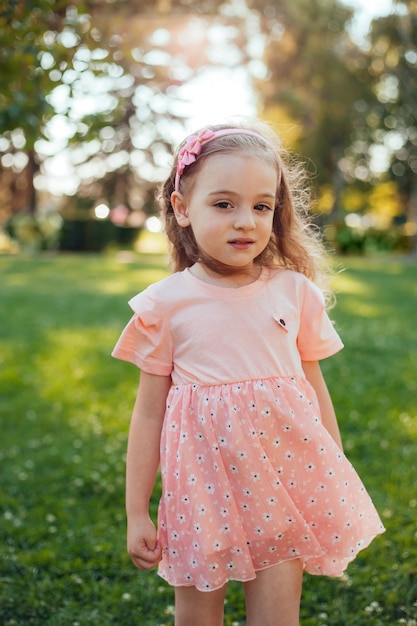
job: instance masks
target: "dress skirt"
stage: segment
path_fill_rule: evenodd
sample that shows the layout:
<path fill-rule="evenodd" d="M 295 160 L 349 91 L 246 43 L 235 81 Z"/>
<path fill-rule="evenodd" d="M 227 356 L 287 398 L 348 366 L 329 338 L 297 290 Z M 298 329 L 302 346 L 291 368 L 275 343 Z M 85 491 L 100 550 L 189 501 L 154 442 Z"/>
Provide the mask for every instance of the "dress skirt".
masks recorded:
<path fill-rule="evenodd" d="M 202 591 L 218 589 L 229 580 L 248 581 L 256 577 L 256 571 L 293 559 L 301 559 L 306 572 L 318 575 L 340 576 L 359 551 L 366 547 L 384 528 L 371 500 L 355 470 L 322 424 L 315 391 L 303 377 L 282 377 L 215 385 L 186 384 L 173 386 L 169 393 L 161 443 L 162 496 L 158 516 L 159 539 L 163 548 L 163 558 L 159 565 L 159 574 L 173 586 L 193 586 Z"/>

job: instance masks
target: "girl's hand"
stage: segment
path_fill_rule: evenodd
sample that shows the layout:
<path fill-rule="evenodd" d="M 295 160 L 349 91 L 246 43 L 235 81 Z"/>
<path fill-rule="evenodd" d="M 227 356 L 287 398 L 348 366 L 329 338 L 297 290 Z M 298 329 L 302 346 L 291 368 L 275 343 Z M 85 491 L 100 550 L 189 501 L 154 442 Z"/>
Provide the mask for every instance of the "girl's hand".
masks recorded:
<path fill-rule="evenodd" d="M 157 532 L 154 524 L 148 516 L 128 520 L 127 545 L 128 552 L 135 566 L 141 570 L 148 570 L 155 566 L 162 559 L 162 551 L 160 545 L 157 540 Z"/>

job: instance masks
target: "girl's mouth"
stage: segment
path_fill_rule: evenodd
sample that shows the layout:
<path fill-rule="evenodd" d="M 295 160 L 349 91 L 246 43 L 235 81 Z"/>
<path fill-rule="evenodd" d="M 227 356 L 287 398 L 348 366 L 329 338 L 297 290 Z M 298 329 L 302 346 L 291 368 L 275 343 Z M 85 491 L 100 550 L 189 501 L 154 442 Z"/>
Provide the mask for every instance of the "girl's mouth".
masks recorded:
<path fill-rule="evenodd" d="M 254 241 L 250 239 L 242 239 L 238 238 L 240 239 L 229 240 L 231 241 L 227 242 L 235 248 L 240 249 L 246 249 L 250 247 L 250 246 L 254 244 Z"/>

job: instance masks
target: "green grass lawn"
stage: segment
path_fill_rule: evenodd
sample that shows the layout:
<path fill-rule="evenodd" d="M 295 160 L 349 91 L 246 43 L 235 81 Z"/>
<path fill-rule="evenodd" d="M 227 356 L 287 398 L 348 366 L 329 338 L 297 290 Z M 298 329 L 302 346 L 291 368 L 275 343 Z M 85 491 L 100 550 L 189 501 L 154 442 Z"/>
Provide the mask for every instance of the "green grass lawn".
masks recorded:
<path fill-rule="evenodd" d="M 126 299 L 166 274 L 165 257 L 154 254 L 132 256 L 49 256 L 0 258 L 0 459 L 1 465 L 0 522 L 0 625 L 103 626 L 152 626 L 173 624 L 173 592 L 154 572 L 137 572 L 125 552 L 124 457 L 130 415 L 139 375 L 133 366 L 111 359 L 109 354 L 129 315 Z M 358 557 L 341 580 L 306 576 L 302 606 L 302 626 L 417 625 L 417 264 L 411 260 L 379 258 L 342 260 L 345 270 L 334 280 L 339 302 L 331 314 L 346 344 L 345 350 L 322 365 L 334 399 L 347 452 L 371 494 L 388 530 Z M 227 599 L 225 625 L 244 625 L 244 607 L 240 585 L 231 583 Z M 153 512 L 159 495 L 155 493 Z"/>

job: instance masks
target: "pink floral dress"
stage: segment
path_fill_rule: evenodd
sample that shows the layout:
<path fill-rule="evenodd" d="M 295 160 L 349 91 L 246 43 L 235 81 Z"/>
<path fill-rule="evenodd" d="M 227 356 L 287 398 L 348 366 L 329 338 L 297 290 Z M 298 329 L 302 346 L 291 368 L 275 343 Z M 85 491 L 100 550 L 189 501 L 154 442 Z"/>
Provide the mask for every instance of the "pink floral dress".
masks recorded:
<path fill-rule="evenodd" d="M 161 442 L 162 497 L 159 505 L 158 534 L 164 550 L 158 573 L 173 586 L 192 585 L 205 592 L 222 587 L 229 579 L 247 581 L 256 577 L 256 571 L 293 559 L 301 559 L 307 573 L 340 576 L 359 551 L 385 530 L 371 500 L 355 470 L 323 426 L 315 393 L 303 374 L 301 361 L 316 361 L 327 357 L 342 349 L 342 343 L 326 313 L 321 292 L 305 276 L 289 270 L 264 268 L 259 280 L 237 289 L 209 285 L 193 276 L 187 269 L 149 287 L 129 302 L 134 313 L 112 353 L 115 357 L 132 362 L 148 373 L 172 377 L 173 384 L 168 395 Z"/>

